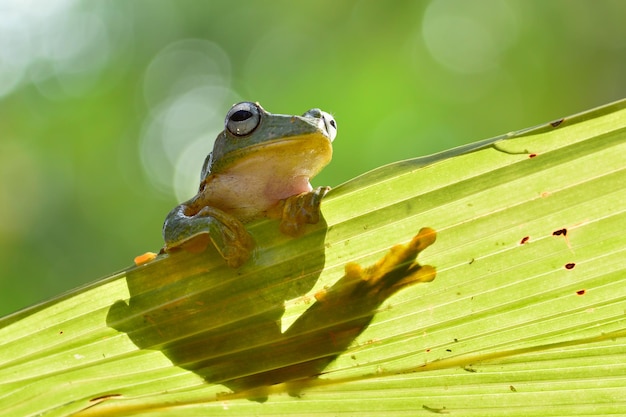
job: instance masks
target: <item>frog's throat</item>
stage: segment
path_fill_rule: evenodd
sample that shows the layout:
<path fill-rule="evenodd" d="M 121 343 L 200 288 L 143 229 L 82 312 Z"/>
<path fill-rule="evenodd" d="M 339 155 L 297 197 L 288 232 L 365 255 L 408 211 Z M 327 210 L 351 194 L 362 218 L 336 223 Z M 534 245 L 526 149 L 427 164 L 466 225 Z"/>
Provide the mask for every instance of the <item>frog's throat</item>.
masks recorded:
<path fill-rule="evenodd" d="M 233 151 L 223 156 L 219 161 L 215 161 L 211 167 L 211 172 L 218 173 L 223 173 L 231 170 L 263 168 L 271 169 L 276 165 L 287 166 L 291 165 L 299 171 L 305 172 L 310 179 L 322 170 L 330 161 L 332 157 L 332 143 L 329 137 L 320 132 L 279 138 L 246 147 L 246 148 Z"/>

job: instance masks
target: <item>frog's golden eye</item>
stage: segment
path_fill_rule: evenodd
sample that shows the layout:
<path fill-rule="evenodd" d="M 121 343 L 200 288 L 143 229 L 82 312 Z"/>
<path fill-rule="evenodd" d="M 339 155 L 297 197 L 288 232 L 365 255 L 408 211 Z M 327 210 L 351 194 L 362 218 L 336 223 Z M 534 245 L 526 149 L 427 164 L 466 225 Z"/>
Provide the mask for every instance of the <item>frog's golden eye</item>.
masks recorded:
<path fill-rule="evenodd" d="M 225 128 L 234 135 L 239 136 L 244 136 L 250 134 L 257 128 L 260 123 L 260 109 L 256 104 L 249 102 L 240 102 L 242 103 L 235 104 L 229 111 L 226 117 L 225 124 Z"/>

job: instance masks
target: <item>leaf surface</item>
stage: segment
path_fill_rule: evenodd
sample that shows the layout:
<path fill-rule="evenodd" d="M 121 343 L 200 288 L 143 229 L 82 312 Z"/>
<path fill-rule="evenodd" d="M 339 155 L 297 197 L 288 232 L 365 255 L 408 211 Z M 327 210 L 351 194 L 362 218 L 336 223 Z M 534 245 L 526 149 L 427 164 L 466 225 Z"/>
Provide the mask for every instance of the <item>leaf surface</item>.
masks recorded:
<path fill-rule="evenodd" d="M 626 220 L 626 101 L 620 101 L 570 118 L 452 150 L 431 157 L 405 161 L 377 169 L 332 190 L 322 204 L 325 222 L 296 240 L 277 235 L 275 222 L 261 221 L 249 227 L 258 245 L 252 261 L 239 270 L 228 269 L 214 251 L 160 257 L 146 265 L 132 268 L 0 320 L 0 411 L 5 415 L 198 415 L 413 415 L 516 416 L 626 414 L 626 236 L 622 231 Z M 315 295 L 339 281 L 349 261 L 366 267 L 382 257 L 391 246 L 409 241 L 423 226 L 438 230 L 437 242 L 420 255 L 420 263 L 437 267 L 436 280 L 404 289 L 383 303 L 370 326 L 298 397 L 289 396 L 284 383 L 266 388 L 268 400 L 262 404 L 219 383 L 209 383 L 190 369 L 197 365 L 168 350 L 174 341 L 208 334 L 237 360 L 219 362 L 226 372 L 244 371 L 245 354 L 228 351 L 229 340 L 254 334 L 276 317 L 283 333 L 315 302 Z M 251 337 L 254 343 L 272 347 L 275 339 Z"/>

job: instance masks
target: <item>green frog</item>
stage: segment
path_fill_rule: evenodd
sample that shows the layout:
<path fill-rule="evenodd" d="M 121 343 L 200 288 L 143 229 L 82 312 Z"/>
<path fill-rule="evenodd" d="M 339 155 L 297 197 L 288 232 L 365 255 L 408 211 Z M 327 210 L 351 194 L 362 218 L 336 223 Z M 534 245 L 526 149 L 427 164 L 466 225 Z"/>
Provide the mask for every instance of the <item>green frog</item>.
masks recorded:
<path fill-rule="evenodd" d="M 331 187 L 312 188 L 310 180 L 330 162 L 332 155 L 332 144 L 337 132 L 337 124 L 331 115 L 317 108 L 309 110 L 301 116 L 274 114 L 265 111 L 258 103 L 242 102 L 233 106 L 226 115 L 224 130 L 217 137 L 212 151 L 206 158 L 202 169 L 200 186 L 196 196 L 174 208 L 166 217 L 163 228 L 166 253 L 178 248 L 184 248 L 191 251 L 202 251 L 212 242 L 230 267 L 240 267 L 250 257 L 254 244 L 252 237 L 246 230 L 244 224 L 258 218 L 268 217 L 280 220 L 280 231 L 287 235 L 296 236 L 302 233 L 306 224 L 314 224 L 319 221 L 321 200 Z"/>
<path fill-rule="evenodd" d="M 435 280 L 436 268 L 418 263 L 417 256 L 436 241 L 436 231 L 425 226 L 409 242 L 394 246 L 376 262 L 365 268 L 353 262 L 346 263 L 344 275 L 315 293 L 311 292 L 325 263 L 325 233 L 314 233 L 308 241 L 307 255 L 296 260 L 293 248 L 276 247 L 277 256 L 271 258 L 272 264 L 250 271 L 223 270 L 216 274 L 214 270 L 204 271 L 195 267 L 195 260 L 170 258 L 143 268 L 128 270 L 129 301 L 117 301 L 108 312 L 107 324 L 128 335 L 140 349 L 159 349 L 176 365 L 196 373 L 211 384 L 221 383 L 233 391 L 232 397 L 263 401 L 273 392 L 284 390 L 295 396 L 316 383 L 317 379 L 337 357 L 350 349 L 369 325 L 388 298 L 407 287 Z M 196 196 L 175 208 L 166 218 L 163 231 L 167 251 L 204 249 L 212 242 L 231 267 L 241 266 L 250 256 L 254 241 L 243 225 L 255 218 L 268 217 L 279 219 L 281 232 L 298 236 L 306 225 L 320 221 L 320 201 L 330 188 L 324 187 L 313 190 L 308 181 L 330 162 L 337 125 L 330 115 L 318 109 L 309 110 L 301 116 L 270 114 L 257 104 L 245 102 L 234 105 L 227 114 L 226 123 L 202 169 L 200 188 Z M 168 291 L 146 286 L 156 275 L 169 277 L 171 268 L 181 269 L 175 278 L 193 277 L 197 285 L 192 292 L 187 284 L 168 286 Z M 287 300 L 312 300 L 311 305 L 284 330 L 282 326 Z"/>

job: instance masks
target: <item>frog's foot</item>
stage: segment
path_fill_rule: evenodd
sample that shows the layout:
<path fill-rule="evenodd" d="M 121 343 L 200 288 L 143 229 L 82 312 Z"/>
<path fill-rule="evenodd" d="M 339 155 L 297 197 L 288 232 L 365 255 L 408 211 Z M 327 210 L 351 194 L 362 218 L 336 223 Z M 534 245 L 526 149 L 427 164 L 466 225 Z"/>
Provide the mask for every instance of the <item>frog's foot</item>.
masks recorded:
<path fill-rule="evenodd" d="M 248 260 L 254 247 L 254 240 L 241 221 L 216 209 L 205 207 L 195 216 L 207 216 L 208 224 L 208 231 L 212 242 L 230 267 L 236 268 L 240 266 Z"/>
<path fill-rule="evenodd" d="M 185 207 L 181 205 L 173 210 L 166 221 L 163 232 L 166 245 L 163 251 L 168 252 L 181 248 L 193 253 L 198 253 L 204 251 L 211 241 L 230 267 L 240 267 L 250 256 L 255 244 L 252 237 L 247 231 L 243 223 L 234 217 L 218 209 L 210 207 L 204 207 L 197 213 L 191 216 L 185 215 Z"/>
<path fill-rule="evenodd" d="M 296 237 L 302 233 L 306 224 L 315 224 L 319 221 L 320 215 L 320 205 L 323 198 L 330 190 L 330 187 L 319 187 L 313 191 L 292 196 L 284 200 L 284 204 L 282 212 L 280 227 L 281 232 L 287 235 Z"/>
<path fill-rule="evenodd" d="M 424 228 L 407 244 L 393 246 L 387 254 L 372 266 L 364 268 L 355 263 L 348 263 L 345 268 L 345 275 L 330 289 L 316 294 L 316 299 L 321 302 L 337 302 L 344 303 L 350 299 L 367 299 L 370 306 L 379 305 L 392 295 L 400 290 L 416 283 L 433 281 L 436 275 L 436 271 L 434 267 L 427 265 L 422 266 L 415 261 L 418 254 L 433 243 L 436 238 L 436 233 L 433 229 Z"/>
<path fill-rule="evenodd" d="M 228 265 L 233 268 L 237 268 L 244 264 L 250 257 L 254 246 L 254 242 L 250 234 L 247 232 L 230 240 L 230 242 L 222 249 L 218 248 Z"/>

